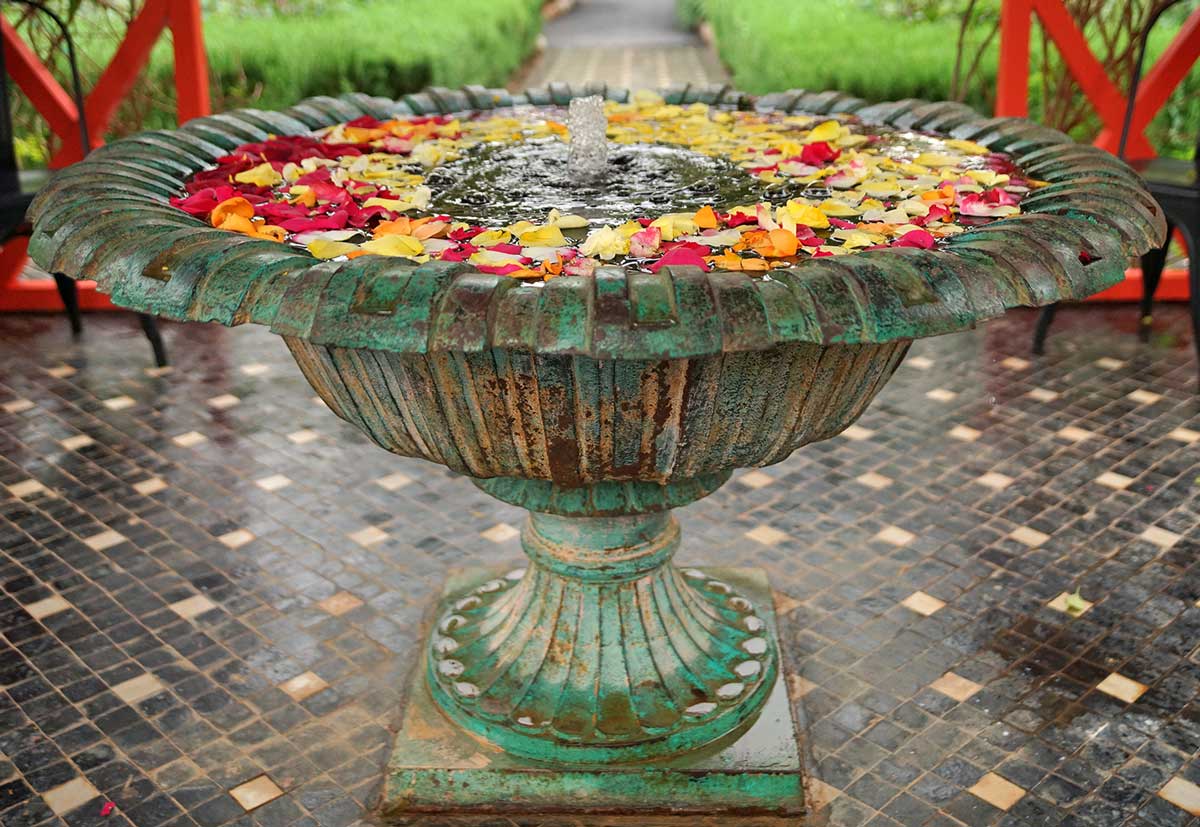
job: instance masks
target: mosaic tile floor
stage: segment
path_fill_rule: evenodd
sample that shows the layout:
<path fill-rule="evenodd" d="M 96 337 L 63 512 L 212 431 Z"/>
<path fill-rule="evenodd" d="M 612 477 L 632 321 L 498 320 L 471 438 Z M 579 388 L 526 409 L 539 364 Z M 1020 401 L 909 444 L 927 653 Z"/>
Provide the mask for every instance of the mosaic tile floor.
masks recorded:
<path fill-rule="evenodd" d="M 1132 307 L 1061 312 L 1045 359 L 1028 356 L 1033 315 L 1021 312 L 979 331 L 921 342 L 857 426 L 772 468 L 742 473 L 721 491 L 684 511 L 684 562 L 764 565 L 776 584 L 793 684 L 809 721 L 819 818 L 840 826 L 1200 825 L 1200 404 L 1182 308 L 1164 309 L 1154 347 L 1137 345 Z M 0 317 L 0 799 L 3 827 L 348 825 L 365 818 L 378 793 L 403 675 L 412 663 L 423 613 L 448 567 L 515 558 L 519 515 L 436 467 L 382 453 L 317 403 L 279 340 L 262 330 L 166 325 L 174 370 L 156 375 L 133 316 L 89 316 L 83 346 L 70 343 L 62 317 Z"/>

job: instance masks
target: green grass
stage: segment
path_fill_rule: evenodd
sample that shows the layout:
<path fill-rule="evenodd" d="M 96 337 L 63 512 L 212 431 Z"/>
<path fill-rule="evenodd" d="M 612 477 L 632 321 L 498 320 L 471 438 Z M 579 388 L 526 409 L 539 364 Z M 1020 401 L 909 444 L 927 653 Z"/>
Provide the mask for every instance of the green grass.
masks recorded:
<path fill-rule="evenodd" d="M 222 14 L 211 15 L 204 21 L 213 88 L 220 91 L 222 105 L 282 108 L 306 96 L 356 91 L 393 97 L 433 84 L 453 87 L 468 83 L 502 85 L 532 50 L 541 26 L 540 3 L 536 0 L 455 0 L 438 4 L 414 0 L 369 0 L 330 12 L 291 17 L 271 16 L 245 18 Z M 172 71 L 169 53 L 156 53 L 152 74 L 167 83 Z"/>
<path fill-rule="evenodd" d="M 788 0 L 787 4 L 772 0 L 679 0 L 681 15 L 699 3 L 714 32 L 719 52 L 738 87 L 755 94 L 792 88 L 837 89 L 874 101 L 914 97 L 937 100 L 950 98 L 959 24 L 953 15 L 930 21 L 898 19 L 883 15 L 861 0 Z M 1190 158 L 1195 145 L 1197 126 L 1200 122 L 1200 67 L 1194 68 L 1148 131 L 1151 139 L 1164 152 Z M 997 65 L 997 47 L 994 41 L 984 54 L 966 102 L 982 112 L 991 112 Z M 1169 21 L 1160 24 L 1151 43 L 1152 56 L 1163 49 L 1173 34 Z M 1036 111 L 1037 83 L 1033 84 L 1032 111 Z M 978 35 L 971 47 L 977 49 Z"/>
<path fill-rule="evenodd" d="M 533 50 L 541 27 L 541 0 L 450 0 L 441 3 L 412 0 L 343 0 L 313 3 L 310 11 L 285 15 L 270 13 L 270 5 L 219 3 L 205 14 L 204 25 L 214 111 L 250 106 L 269 109 L 284 108 L 308 96 L 357 91 L 394 98 L 432 84 L 453 87 L 471 83 L 502 87 Z M 134 91 L 135 101 L 124 103 L 106 137 L 110 139 L 142 129 L 174 126 L 173 55 L 166 37 L 154 49 L 149 66 Z M 47 125 L 18 94 L 14 126 L 22 167 L 44 166 L 47 156 Z M 76 21 L 80 47 L 88 57 L 83 85 L 89 89 L 117 46 L 115 39 L 102 34 L 110 29 L 84 14 Z"/>

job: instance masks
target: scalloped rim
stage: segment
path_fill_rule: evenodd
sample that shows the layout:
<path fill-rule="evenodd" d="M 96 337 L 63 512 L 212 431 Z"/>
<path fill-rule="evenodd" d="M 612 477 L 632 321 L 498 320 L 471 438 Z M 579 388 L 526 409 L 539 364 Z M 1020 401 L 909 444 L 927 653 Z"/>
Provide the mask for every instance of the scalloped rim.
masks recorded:
<path fill-rule="evenodd" d="M 463 263 L 418 264 L 371 255 L 344 262 L 321 262 L 280 245 L 213 228 L 168 204 L 187 177 L 242 143 L 320 128 L 367 114 L 382 117 L 485 110 L 520 103 L 564 105 L 575 96 L 599 94 L 628 101 L 628 89 L 557 83 L 516 95 L 483 87 L 433 88 L 394 101 L 357 94 L 311 98 L 281 112 L 242 110 L 191 120 L 176 131 L 147 132 L 106 145 L 52 178 L 28 210 L 34 228 L 29 253 L 45 270 L 96 281 L 117 305 L 178 320 L 268 324 L 274 332 L 322 344 L 414 353 L 502 348 L 607 359 L 656 359 L 764 349 L 785 342 L 860 344 L 918 338 L 962 330 L 1013 308 L 1084 298 L 1121 281 L 1129 259 L 1163 243 L 1164 215 L 1131 169 L 1113 156 L 1021 118 L 983 118 L 964 105 L 911 100 L 874 104 L 837 92 L 788 91 L 755 98 L 724 86 L 682 85 L 663 91 L 667 102 L 814 114 L 854 114 L 866 122 L 968 139 L 1010 154 L 1028 175 L 1050 183 L 1022 201 L 1023 214 L 956 235 L 937 250 L 896 248 L 805 261 L 757 279 L 740 273 L 671 266 L 654 275 L 601 266 L 592 277 L 562 276 L 538 286 L 482 273 Z M 1095 260 L 1082 265 L 1081 250 Z"/>

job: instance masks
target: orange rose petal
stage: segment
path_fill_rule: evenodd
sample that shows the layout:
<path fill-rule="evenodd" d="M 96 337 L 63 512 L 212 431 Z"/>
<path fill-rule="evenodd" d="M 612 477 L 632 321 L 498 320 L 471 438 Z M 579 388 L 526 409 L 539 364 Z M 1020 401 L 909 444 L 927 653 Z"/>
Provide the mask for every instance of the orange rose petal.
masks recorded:
<path fill-rule="evenodd" d="M 224 216 L 220 224 L 214 225 L 221 229 L 241 233 L 253 236 L 257 234 L 257 227 L 248 217 L 235 213 L 229 213 Z"/>
<path fill-rule="evenodd" d="M 215 206 L 212 211 L 210 218 L 213 227 L 222 227 L 228 216 L 237 216 L 248 220 L 254 216 L 254 208 L 244 197 L 236 196 L 225 200 Z"/>
<path fill-rule="evenodd" d="M 796 253 L 798 242 L 796 235 L 792 232 L 784 229 L 777 229 L 769 231 L 769 237 L 775 253 L 774 257 L 784 257 L 793 255 Z"/>
<path fill-rule="evenodd" d="M 718 219 L 714 209 L 710 206 L 706 205 L 696 211 L 693 218 L 698 228 L 705 229 L 714 229 L 718 227 Z"/>

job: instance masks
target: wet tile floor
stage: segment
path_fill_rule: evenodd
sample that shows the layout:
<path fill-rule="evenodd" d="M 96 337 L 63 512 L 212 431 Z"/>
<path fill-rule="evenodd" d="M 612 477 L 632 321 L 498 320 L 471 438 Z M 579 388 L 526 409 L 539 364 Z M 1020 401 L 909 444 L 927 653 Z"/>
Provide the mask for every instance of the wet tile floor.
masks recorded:
<path fill-rule="evenodd" d="M 708 500 L 684 509 L 684 562 L 764 565 L 778 588 L 793 688 L 806 709 L 819 815 L 833 825 L 1119 825 L 1179 827 L 1200 825 L 1200 407 L 1182 308 L 1164 309 L 1155 347 L 1136 343 L 1132 307 L 1106 307 L 1061 312 L 1045 359 L 1028 356 L 1033 314 L 1019 313 L 974 332 L 921 342 L 856 427 L 771 468 L 742 473 Z M 317 403 L 279 340 L 262 330 L 167 325 L 174 369 L 156 376 L 132 316 L 89 316 L 83 347 L 71 345 L 62 317 L 0 316 L 0 821 L 4 826 L 345 825 L 366 819 L 378 794 L 402 679 L 412 663 L 424 610 L 449 567 L 515 558 L 520 515 L 435 466 L 385 455 Z"/>

